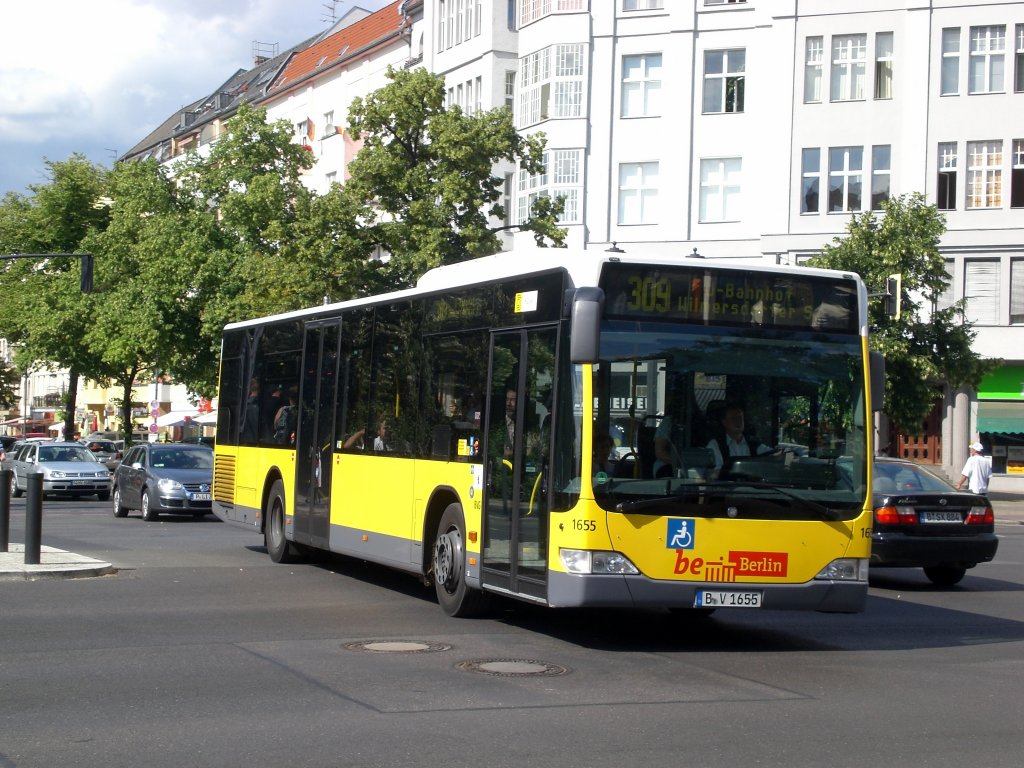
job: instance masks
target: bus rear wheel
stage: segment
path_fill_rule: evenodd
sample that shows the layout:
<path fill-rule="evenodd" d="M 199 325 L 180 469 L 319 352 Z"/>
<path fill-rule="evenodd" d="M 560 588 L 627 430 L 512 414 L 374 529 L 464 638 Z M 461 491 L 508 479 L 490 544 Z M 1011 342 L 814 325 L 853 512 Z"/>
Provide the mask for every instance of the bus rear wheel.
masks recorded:
<path fill-rule="evenodd" d="M 273 562 L 284 564 L 295 562 L 299 559 L 296 547 L 285 538 L 285 494 L 282 480 L 276 480 L 271 488 L 264 511 L 265 526 L 264 531 L 265 542 L 268 553 Z"/>
<path fill-rule="evenodd" d="M 472 589 L 466 583 L 465 524 L 461 504 L 453 503 L 448 505 L 440 519 L 433 547 L 433 579 L 439 604 L 447 615 L 454 617 L 469 617 L 480 614 L 485 606 L 485 597 L 482 592 Z"/>

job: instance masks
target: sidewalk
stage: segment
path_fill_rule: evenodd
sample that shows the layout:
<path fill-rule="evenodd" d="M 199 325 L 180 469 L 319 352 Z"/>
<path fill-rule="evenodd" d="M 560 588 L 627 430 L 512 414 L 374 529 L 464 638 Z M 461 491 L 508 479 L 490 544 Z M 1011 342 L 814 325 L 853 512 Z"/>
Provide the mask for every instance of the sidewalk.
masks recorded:
<path fill-rule="evenodd" d="M 45 546 L 40 546 L 40 564 L 26 565 L 24 561 L 24 548 L 22 544 L 10 543 L 8 552 L 0 552 L 0 581 L 49 579 L 60 578 L 78 578 L 108 575 L 115 573 L 117 569 L 111 563 L 99 561 L 88 557 Z"/>

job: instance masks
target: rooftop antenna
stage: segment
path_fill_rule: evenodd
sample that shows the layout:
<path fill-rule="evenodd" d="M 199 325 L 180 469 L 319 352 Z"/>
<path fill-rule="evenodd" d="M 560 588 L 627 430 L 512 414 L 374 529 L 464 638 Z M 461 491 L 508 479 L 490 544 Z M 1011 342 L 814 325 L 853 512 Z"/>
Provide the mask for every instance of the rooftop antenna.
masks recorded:
<path fill-rule="evenodd" d="M 329 25 L 333 25 L 337 20 L 337 6 L 338 0 L 330 0 L 321 6 L 326 10 L 321 16 L 321 21 Z"/>

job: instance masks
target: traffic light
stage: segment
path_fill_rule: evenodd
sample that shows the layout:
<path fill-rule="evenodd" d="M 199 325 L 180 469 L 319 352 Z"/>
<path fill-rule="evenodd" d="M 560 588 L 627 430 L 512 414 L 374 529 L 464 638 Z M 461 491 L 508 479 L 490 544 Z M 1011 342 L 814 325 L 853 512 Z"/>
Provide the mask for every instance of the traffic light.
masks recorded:
<path fill-rule="evenodd" d="M 902 277 L 900 273 L 891 275 L 887 278 L 885 300 L 885 308 L 886 314 L 898 320 L 901 312 L 901 289 Z"/>
<path fill-rule="evenodd" d="M 91 293 L 93 288 L 93 255 L 88 253 L 80 254 L 81 272 L 80 282 L 81 292 L 85 294 Z"/>

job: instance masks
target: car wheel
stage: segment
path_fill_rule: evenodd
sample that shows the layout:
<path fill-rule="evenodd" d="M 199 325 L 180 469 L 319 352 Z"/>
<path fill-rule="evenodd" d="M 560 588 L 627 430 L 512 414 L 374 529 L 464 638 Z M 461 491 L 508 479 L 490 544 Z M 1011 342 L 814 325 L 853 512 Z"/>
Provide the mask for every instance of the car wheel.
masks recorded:
<path fill-rule="evenodd" d="M 298 548 L 286 539 L 284 527 L 285 513 L 285 494 L 282 480 L 277 480 L 271 488 L 264 511 L 265 526 L 264 531 L 265 542 L 268 553 L 273 562 L 285 564 L 295 562 L 300 559 L 300 552 Z"/>
<path fill-rule="evenodd" d="M 932 566 L 923 568 L 925 574 L 928 579 L 938 586 L 952 586 L 960 582 L 966 573 L 966 568 L 958 566 L 944 564 L 937 566 Z"/>
<path fill-rule="evenodd" d="M 468 586 L 465 579 L 466 558 L 464 545 L 465 539 L 465 524 L 461 504 L 451 503 L 445 510 L 441 518 L 433 545 L 433 578 L 437 597 L 440 605 L 447 615 L 454 617 L 471 617 L 479 614 L 485 609 L 486 597 L 483 593 Z"/>
<path fill-rule="evenodd" d="M 141 497 L 141 506 L 142 516 L 145 521 L 153 521 L 157 520 L 159 512 L 152 506 L 150 495 L 148 489 L 143 489 Z"/>
<path fill-rule="evenodd" d="M 17 498 L 23 495 L 23 491 L 18 488 L 17 482 L 17 478 L 16 474 L 12 472 L 11 477 L 11 496 Z"/>
<path fill-rule="evenodd" d="M 128 507 L 122 505 L 120 489 L 115 487 L 113 491 L 113 515 L 118 518 L 122 518 L 127 516 L 129 511 Z"/>

